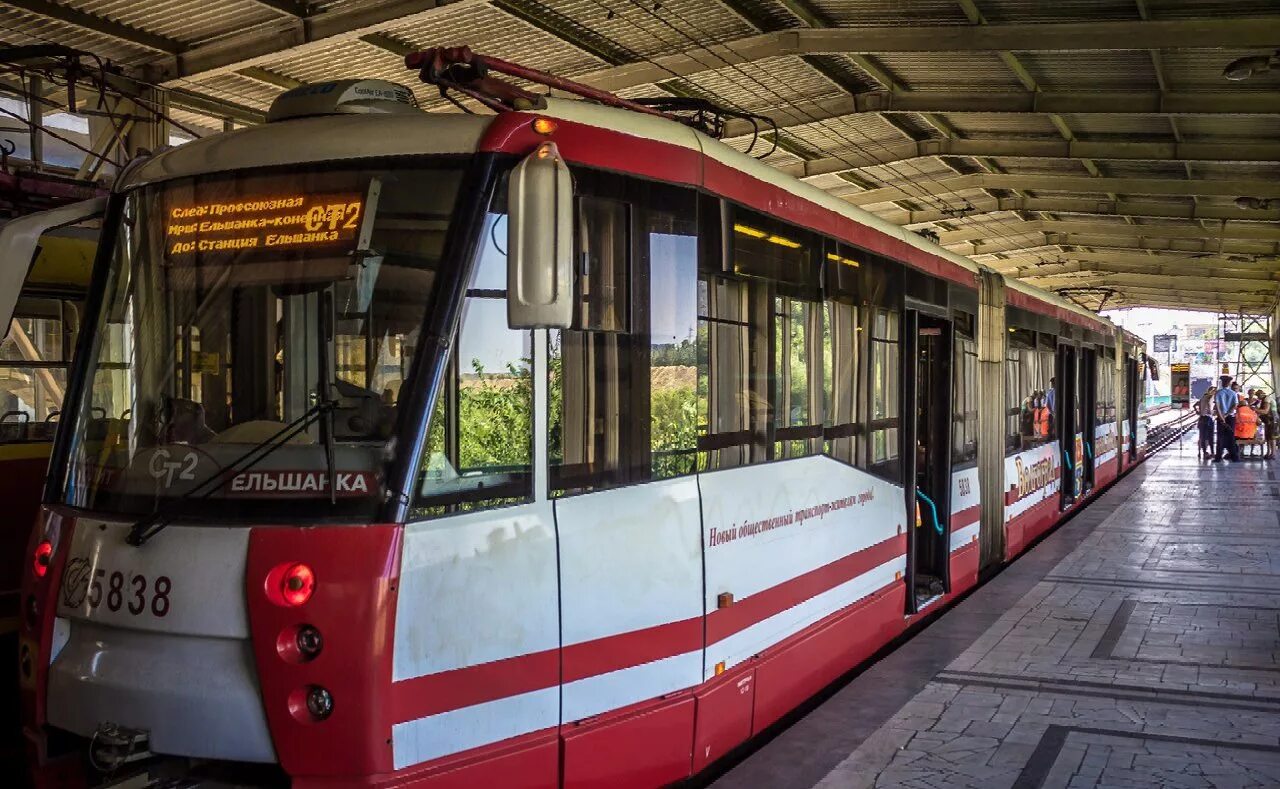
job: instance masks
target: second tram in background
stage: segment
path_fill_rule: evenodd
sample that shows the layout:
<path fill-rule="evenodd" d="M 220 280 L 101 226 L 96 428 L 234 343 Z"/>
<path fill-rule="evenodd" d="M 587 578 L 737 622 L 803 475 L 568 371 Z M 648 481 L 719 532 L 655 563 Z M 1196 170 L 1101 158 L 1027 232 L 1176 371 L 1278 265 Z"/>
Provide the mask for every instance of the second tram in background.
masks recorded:
<path fill-rule="evenodd" d="M 97 245 L 97 229 L 61 226 L 37 235 L 39 244 L 34 256 L 0 260 L 0 501 L 5 515 L 0 530 L 0 637 L 12 639 L 16 633 L 20 586 L 31 526 L 39 510 L 56 423 L 61 410 L 89 276 Z M 35 218 L 41 225 L 61 214 L 56 210 Z M 17 647 L 10 641 L 6 661 Z M 23 225 L 22 219 L 9 224 Z"/>
<path fill-rule="evenodd" d="M 683 779 L 709 766 L 1023 549 L 1144 454 L 1137 413 L 1142 347 L 1097 315 L 984 269 L 725 146 L 661 112 L 584 90 L 600 104 L 546 99 L 478 76 L 484 66 L 531 79 L 546 75 L 439 50 L 410 58 L 428 79 L 494 106 L 496 115 L 428 115 L 411 106 L 407 88 L 373 80 L 329 83 L 283 93 L 265 125 L 193 142 L 130 166 L 112 194 L 41 516 L 27 555 L 21 645 L 25 726 L 38 780 L 215 773 L 302 787 L 655 786 Z"/>

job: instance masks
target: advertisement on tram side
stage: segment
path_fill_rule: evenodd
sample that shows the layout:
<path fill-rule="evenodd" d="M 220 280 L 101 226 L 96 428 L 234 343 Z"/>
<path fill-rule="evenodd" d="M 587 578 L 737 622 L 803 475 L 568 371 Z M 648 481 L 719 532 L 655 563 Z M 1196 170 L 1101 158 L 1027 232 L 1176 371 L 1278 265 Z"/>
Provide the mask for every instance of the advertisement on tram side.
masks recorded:
<path fill-rule="evenodd" d="M 1098 468 L 1115 459 L 1117 450 L 1116 424 L 1109 422 L 1095 426 L 1093 447 L 1094 467 Z"/>
<path fill-rule="evenodd" d="M 1041 503 L 1052 498 L 1059 492 L 1061 485 L 1061 463 L 1059 453 L 1059 443 L 1054 441 L 1005 458 L 1005 522 L 1009 522 Z"/>
<path fill-rule="evenodd" d="M 903 488 L 820 455 L 778 463 L 718 471 L 700 475 L 706 570 L 707 645 L 706 668 L 709 679 L 718 663 L 728 669 L 824 617 L 895 582 L 905 570 L 905 533 L 907 518 Z M 815 570 L 834 568 L 818 594 L 807 586 Z M 769 598 L 789 599 L 796 594 L 798 604 L 774 608 L 764 604 Z M 760 611 L 749 614 L 755 606 L 734 603 L 748 599 L 759 600 Z"/>

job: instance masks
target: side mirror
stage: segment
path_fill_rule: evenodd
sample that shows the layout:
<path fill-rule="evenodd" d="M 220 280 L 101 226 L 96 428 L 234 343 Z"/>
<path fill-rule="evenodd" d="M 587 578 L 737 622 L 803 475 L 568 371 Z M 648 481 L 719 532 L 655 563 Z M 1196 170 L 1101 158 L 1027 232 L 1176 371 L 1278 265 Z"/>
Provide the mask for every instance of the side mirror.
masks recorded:
<path fill-rule="evenodd" d="M 0 340 L 7 336 L 15 307 L 37 253 L 40 240 L 47 231 L 99 217 L 103 214 L 106 202 L 105 196 L 19 217 L 0 227 Z"/>
<path fill-rule="evenodd" d="M 570 328 L 573 322 L 574 292 L 573 230 L 574 226 L 573 184 L 570 172 L 554 143 L 544 142 L 514 169 L 509 179 L 508 196 L 508 320 L 510 328 Z"/>

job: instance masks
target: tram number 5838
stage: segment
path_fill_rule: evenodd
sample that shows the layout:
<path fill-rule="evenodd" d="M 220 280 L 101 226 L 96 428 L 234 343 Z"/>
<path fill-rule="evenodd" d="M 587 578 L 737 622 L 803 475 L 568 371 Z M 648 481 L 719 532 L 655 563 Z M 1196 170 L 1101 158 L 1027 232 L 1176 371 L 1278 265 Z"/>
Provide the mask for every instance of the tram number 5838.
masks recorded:
<path fill-rule="evenodd" d="M 171 608 L 170 597 L 172 582 L 169 576 L 157 576 L 151 584 L 143 574 L 132 574 L 127 579 L 121 571 L 108 572 L 103 568 L 96 568 L 88 593 L 87 601 L 91 610 L 95 610 L 104 605 L 108 611 L 117 612 L 125 610 L 136 617 L 149 610 L 155 617 L 166 617 Z"/>

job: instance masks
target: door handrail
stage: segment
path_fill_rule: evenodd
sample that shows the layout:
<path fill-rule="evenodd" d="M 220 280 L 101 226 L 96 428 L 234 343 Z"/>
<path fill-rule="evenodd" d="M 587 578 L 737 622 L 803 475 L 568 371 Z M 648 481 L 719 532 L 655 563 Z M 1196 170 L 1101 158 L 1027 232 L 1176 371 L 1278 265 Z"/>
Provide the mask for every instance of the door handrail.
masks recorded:
<path fill-rule="evenodd" d="M 934 528 L 940 535 L 945 533 L 942 525 L 940 522 L 936 505 L 933 500 L 917 488 L 915 491 L 917 497 L 929 506 L 931 512 Z"/>

